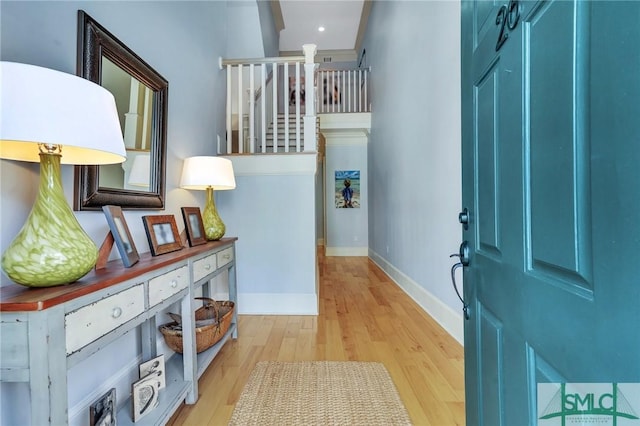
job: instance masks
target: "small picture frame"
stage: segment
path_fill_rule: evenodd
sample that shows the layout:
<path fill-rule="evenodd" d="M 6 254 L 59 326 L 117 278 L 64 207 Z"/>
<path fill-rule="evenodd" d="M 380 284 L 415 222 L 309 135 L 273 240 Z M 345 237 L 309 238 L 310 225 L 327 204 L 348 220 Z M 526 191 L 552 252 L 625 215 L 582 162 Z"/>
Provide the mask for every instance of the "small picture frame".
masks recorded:
<path fill-rule="evenodd" d="M 166 385 L 165 372 L 165 368 L 164 355 L 160 355 L 152 359 L 139 365 L 139 375 L 140 379 L 148 377 L 155 377 L 160 381 L 159 389 L 163 389 Z"/>
<path fill-rule="evenodd" d="M 159 399 L 159 389 L 160 383 L 158 379 L 152 375 L 141 379 L 132 384 L 132 409 L 133 421 L 136 422 L 151 412 L 155 408 L 158 406 Z"/>
<path fill-rule="evenodd" d="M 89 406 L 89 426 L 116 426 L 116 389 L 112 388 L 92 404 Z"/>
<path fill-rule="evenodd" d="M 143 216 L 142 218 L 149 243 L 152 255 L 155 256 L 179 250 L 183 248 L 179 233 L 177 227 L 174 215 L 153 215 L 151 216 Z"/>
<path fill-rule="evenodd" d="M 190 247 L 203 244 L 207 242 L 205 234 L 203 222 L 200 210 L 198 207 L 182 207 L 182 213 Z"/>
<path fill-rule="evenodd" d="M 122 211 L 121 207 L 113 205 L 106 205 L 102 207 L 104 213 L 116 246 L 119 252 L 125 267 L 129 268 L 139 261 L 139 256 Z"/>

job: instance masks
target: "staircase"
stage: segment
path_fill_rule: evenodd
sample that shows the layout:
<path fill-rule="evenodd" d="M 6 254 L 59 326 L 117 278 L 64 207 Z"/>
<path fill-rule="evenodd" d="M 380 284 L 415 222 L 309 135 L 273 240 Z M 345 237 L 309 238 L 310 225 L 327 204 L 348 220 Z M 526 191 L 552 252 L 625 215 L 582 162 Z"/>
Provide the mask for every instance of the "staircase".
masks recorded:
<path fill-rule="evenodd" d="M 299 124 L 299 133 L 296 127 L 297 126 L 295 114 L 290 114 L 286 123 L 284 114 L 278 114 L 275 129 L 272 121 L 266 132 L 266 144 L 268 152 L 296 152 L 300 151 L 299 146 L 304 146 L 304 121 L 300 115 Z M 320 117 L 316 116 L 315 136 L 317 142 L 319 135 L 319 131 Z M 285 132 L 287 122 L 288 124 L 288 144 L 287 144 Z M 274 133 L 277 134 L 276 147 L 274 150 Z M 300 144 L 297 143 L 298 133 L 299 134 Z"/>

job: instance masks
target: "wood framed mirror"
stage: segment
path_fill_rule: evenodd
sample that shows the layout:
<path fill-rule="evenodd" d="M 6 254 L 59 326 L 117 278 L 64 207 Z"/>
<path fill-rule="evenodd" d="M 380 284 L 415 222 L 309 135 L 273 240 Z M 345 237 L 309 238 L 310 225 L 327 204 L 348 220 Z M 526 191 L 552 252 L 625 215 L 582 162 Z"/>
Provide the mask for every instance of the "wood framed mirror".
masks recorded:
<path fill-rule="evenodd" d="M 127 152 L 127 160 L 121 164 L 94 166 L 75 166 L 74 210 L 101 210 L 103 205 L 116 205 L 124 209 L 164 209 L 166 154 L 166 135 L 168 83 L 164 78 L 129 48 L 83 11 L 78 10 L 77 75 L 101 85 L 114 94 L 122 128 Z"/>

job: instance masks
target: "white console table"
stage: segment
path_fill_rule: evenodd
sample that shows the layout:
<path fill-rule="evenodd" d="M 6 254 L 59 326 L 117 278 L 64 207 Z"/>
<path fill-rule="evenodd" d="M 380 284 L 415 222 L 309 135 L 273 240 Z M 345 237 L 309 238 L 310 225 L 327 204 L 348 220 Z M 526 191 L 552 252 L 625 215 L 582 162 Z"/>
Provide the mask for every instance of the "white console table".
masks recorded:
<path fill-rule="evenodd" d="M 184 330 L 192 331 L 183 335 L 183 355 L 175 354 L 166 364 L 166 388 L 160 392 L 159 406 L 139 421 L 136 425 L 165 424 L 184 400 L 188 404 L 196 403 L 198 396 L 198 379 L 228 339 L 237 337 L 237 298 L 235 264 L 235 238 L 224 239 L 154 257 L 143 253 L 139 262 L 130 268 L 124 268 L 120 259 L 108 262 L 106 268 L 93 271 L 75 283 L 64 286 L 38 289 L 24 287 L 16 284 L 0 288 L 0 382 L 28 382 L 31 396 L 31 425 L 68 424 L 67 370 L 93 354 L 103 349 L 123 335 L 139 327 L 142 338 L 141 350 L 143 361 L 155 357 L 157 349 L 157 332 L 156 315 L 173 303 L 180 302 Z M 194 299 L 196 290 L 201 288 L 204 296 L 211 297 L 210 280 L 219 274 L 228 273 L 229 297 L 236 305 L 231 326 L 223 338 L 211 348 L 199 354 L 195 352 Z M 130 400 L 118 413 L 117 425 L 133 424 Z M 127 395 L 116 395 L 119 401 Z"/>

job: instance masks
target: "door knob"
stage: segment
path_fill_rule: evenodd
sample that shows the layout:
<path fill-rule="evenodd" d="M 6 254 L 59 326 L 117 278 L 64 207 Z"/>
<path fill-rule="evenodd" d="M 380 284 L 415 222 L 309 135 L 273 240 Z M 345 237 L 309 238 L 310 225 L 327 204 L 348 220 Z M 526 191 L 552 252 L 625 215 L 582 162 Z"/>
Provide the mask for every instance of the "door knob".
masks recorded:
<path fill-rule="evenodd" d="M 469 266 L 469 248 L 468 241 L 465 240 L 460 246 L 459 249 L 459 253 L 455 253 L 450 255 L 450 257 L 458 257 L 462 266 Z"/>
<path fill-rule="evenodd" d="M 458 288 L 456 281 L 455 275 L 455 271 L 459 268 L 469 265 L 469 252 L 468 241 L 464 241 L 460 246 L 459 253 L 455 253 L 450 255 L 450 257 L 457 257 L 461 260 L 452 266 L 451 271 L 451 278 L 454 289 L 457 295 L 463 306 L 463 311 L 464 317 L 467 321 L 470 318 L 469 307 L 468 303 L 464 300 Z"/>

